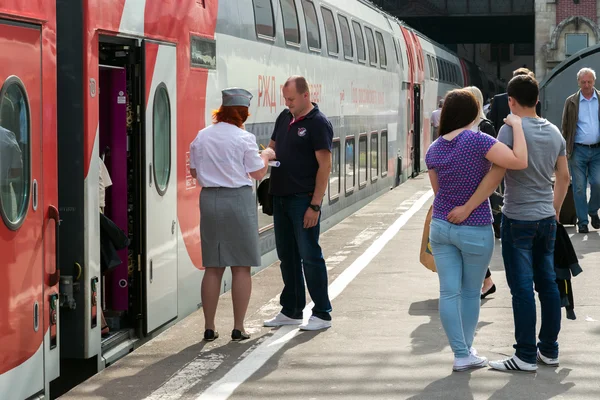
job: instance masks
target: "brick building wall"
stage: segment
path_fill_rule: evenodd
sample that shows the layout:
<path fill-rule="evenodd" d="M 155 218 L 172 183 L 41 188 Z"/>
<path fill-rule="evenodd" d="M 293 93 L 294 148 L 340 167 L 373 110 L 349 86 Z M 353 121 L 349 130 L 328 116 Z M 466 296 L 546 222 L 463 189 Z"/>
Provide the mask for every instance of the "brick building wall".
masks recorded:
<path fill-rule="evenodd" d="M 557 24 L 571 16 L 582 16 L 596 21 L 597 15 L 597 0 L 579 0 L 579 4 L 575 4 L 574 0 L 556 0 L 556 24 Z"/>
<path fill-rule="evenodd" d="M 541 82 L 554 67 L 569 57 L 567 49 L 567 34 L 587 35 L 587 47 L 593 46 L 600 42 L 600 30 L 599 26 L 600 14 L 599 0 L 579 0 L 579 4 L 575 4 L 574 0 L 535 0 L 535 17 L 536 21 L 535 36 L 535 74 Z"/>

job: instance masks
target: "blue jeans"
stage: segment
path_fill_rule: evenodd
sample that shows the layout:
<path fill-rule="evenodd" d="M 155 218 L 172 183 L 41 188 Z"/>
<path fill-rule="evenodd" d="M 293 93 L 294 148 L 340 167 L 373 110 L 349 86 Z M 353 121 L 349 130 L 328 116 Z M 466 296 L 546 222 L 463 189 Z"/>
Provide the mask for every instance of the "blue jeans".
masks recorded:
<path fill-rule="evenodd" d="M 481 290 L 494 247 L 494 235 L 491 225 L 479 226 L 459 226 L 433 217 L 430 227 L 430 241 L 440 283 L 440 297 L 439 304 L 440 318 L 455 357 L 460 358 L 468 357 L 470 348 L 473 342 L 476 328 L 479 319 Z"/>
<path fill-rule="evenodd" d="M 303 228 L 304 216 L 312 199 L 308 194 L 281 196 L 273 196 L 273 213 L 276 245 L 284 286 L 280 299 L 283 314 L 291 318 L 298 319 L 303 318 L 303 310 L 306 305 L 304 278 L 310 295 L 315 305 L 312 310 L 313 315 L 324 320 L 331 320 L 330 313 L 332 309 L 328 293 L 328 276 L 325 262 L 319 242 L 320 226 L 320 217 L 316 226 L 308 229 Z"/>
<path fill-rule="evenodd" d="M 525 362 L 535 364 L 538 347 L 543 356 L 554 358 L 558 357 L 558 344 L 557 340 L 561 325 L 561 305 L 554 267 L 554 253 L 557 224 L 555 217 L 545 219 L 537 221 L 525 221 L 513 220 L 503 216 L 501 231 L 502 237 L 502 250 L 507 280 L 511 292 L 515 330 L 516 350 L 516 355 Z M 534 287 L 538 294 L 541 305 L 541 326 L 539 334 L 539 341 L 536 346 L 536 309 Z"/>
<path fill-rule="evenodd" d="M 600 147 L 596 148 L 591 148 L 575 144 L 569 163 L 569 168 L 571 173 L 572 179 L 574 200 L 579 226 L 587 226 L 589 222 L 588 215 L 597 215 L 600 205 Z M 587 200 L 587 192 L 588 180 L 591 187 L 591 196 L 589 202 Z"/>

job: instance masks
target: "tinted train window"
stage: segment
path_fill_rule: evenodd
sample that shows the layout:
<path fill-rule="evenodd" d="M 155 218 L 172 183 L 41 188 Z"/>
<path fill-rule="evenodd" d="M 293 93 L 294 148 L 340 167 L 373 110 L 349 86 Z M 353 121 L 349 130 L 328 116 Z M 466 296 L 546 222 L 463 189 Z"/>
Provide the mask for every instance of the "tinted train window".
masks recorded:
<path fill-rule="evenodd" d="M 303 0 L 302 3 L 306 24 L 307 36 L 308 44 L 309 48 L 314 49 L 320 51 L 321 47 L 321 42 L 319 26 L 318 20 L 315 7 L 312 1 Z"/>
<path fill-rule="evenodd" d="M 27 95 L 23 84 L 19 78 L 13 76 L 7 79 L 0 92 L 0 211 L 5 224 L 10 229 L 15 230 L 19 228 L 25 219 L 28 207 L 30 191 L 31 170 L 30 163 L 31 140 L 30 127 L 30 113 Z"/>
<path fill-rule="evenodd" d="M 371 133 L 370 146 L 371 172 L 371 181 L 377 180 L 378 176 L 379 156 L 379 151 L 378 136 L 377 132 Z"/>
<path fill-rule="evenodd" d="M 382 176 L 386 176 L 388 171 L 388 135 L 387 130 L 381 132 L 381 174 Z"/>
<path fill-rule="evenodd" d="M 368 158 L 367 151 L 367 138 L 366 134 L 359 137 L 359 183 L 362 187 L 366 183 L 368 178 L 367 173 L 367 156 Z"/>
<path fill-rule="evenodd" d="M 335 140 L 332 144 L 332 166 L 330 174 L 329 183 L 329 199 L 331 200 L 335 198 L 340 194 L 341 188 L 341 171 L 340 148 L 340 144 L 339 140 Z"/>
<path fill-rule="evenodd" d="M 436 58 L 436 62 L 438 75 L 438 80 L 443 81 L 443 70 L 441 64 L 440 59 Z"/>
<path fill-rule="evenodd" d="M 289 43 L 300 44 L 299 26 L 297 12 L 294 0 L 280 0 L 281 4 L 283 19 L 285 41 Z"/>
<path fill-rule="evenodd" d="M 354 158 L 355 150 L 355 138 L 346 138 L 345 143 L 345 188 L 346 192 L 353 190 L 356 183 L 355 170 L 355 156 Z"/>
<path fill-rule="evenodd" d="M 274 18 L 272 5 L 271 0 L 253 0 L 254 6 L 255 21 L 257 34 L 264 36 L 270 37 L 274 37 L 275 35 Z"/>
<path fill-rule="evenodd" d="M 355 21 L 352 21 L 353 28 L 355 36 L 357 48 L 357 54 L 359 62 L 365 62 L 366 60 L 366 54 L 365 49 L 364 38 L 361 27 L 359 23 Z"/>
<path fill-rule="evenodd" d="M 354 54 L 353 53 L 353 47 L 351 35 L 349 26 L 347 18 L 341 15 L 338 15 L 338 19 L 340 27 L 342 37 L 342 41 L 344 52 L 345 57 L 353 58 Z"/>
<path fill-rule="evenodd" d="M 165 85 L 161 84 L 157 89 L 155 95 L 153 109 L 153 167 L 157 191 L 161 196 L 165 193 L 169 182 L 171 157 L 171 120 L 169 96 Z"/>
<path fill-rule="evenodd" d="M 336 54 L 339 52 L 339 48 L 337 35 L 337 31 L 332 11 L 328 9 L 321 8 L 325 29 L 327 44 L 328 52 L 331 54 Z"/>
<path fill-rule="evenodd" d="M 380 64 L 382 68 L 388 67 L 387 66 L 387 57 L 386 50 L 383 37 L 381 33 L 380 32 L 376 32 L 377 43 L 379 52 L 380 60 Z"/>
<path fill-rule="evenodd" d="M 365 31 L 366 35 L 367 43 L 369 54 L 369 58 L 370 62 L 373 66 L 377 64 L 377 56 L 375 48 L 375 43 L 373 33 L 371 29 L 367 27 L 365 27 Z"/>

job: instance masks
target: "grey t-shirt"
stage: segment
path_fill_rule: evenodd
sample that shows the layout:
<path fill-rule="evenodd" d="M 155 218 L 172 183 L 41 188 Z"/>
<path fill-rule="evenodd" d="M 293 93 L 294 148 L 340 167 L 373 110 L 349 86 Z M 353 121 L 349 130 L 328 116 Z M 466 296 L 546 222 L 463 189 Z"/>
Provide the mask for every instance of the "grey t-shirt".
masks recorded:
<path fill-rule="evenodd" d="M 517 220 L 530 221 L 535 221 L 555 216 L 555 211 L 553 205 L 553 193 L 552 178 L 558 157 L 566 155 L 566 143 L 559 130 L 556 126 L 545 119 L 525 117 L 522 121 L 528 152 L 528 165 L 526 169 L 517 171 L 508 169 L 505 176 L 505 182 L 504 205 L 502 211 L 508 218 Z M 501 142 L 512 148 L 513 142 L 513 129 L 505 124 L 500 130 L 497 139 Z"/>

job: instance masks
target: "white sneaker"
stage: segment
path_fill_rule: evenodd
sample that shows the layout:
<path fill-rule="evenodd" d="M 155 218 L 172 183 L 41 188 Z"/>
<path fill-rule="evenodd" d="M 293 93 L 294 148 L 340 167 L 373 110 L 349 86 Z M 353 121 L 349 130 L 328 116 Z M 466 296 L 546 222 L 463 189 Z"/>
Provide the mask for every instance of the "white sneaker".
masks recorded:
<path fill-rule="evenodd" d="M 483 367 L 487 365 L 488 361 L 487 358 L 476 355 L 471 352 L 469 356 L 464 358 L 455 358 L 453 367 L 453 371 L 465 371 L 470 369 Z"/>
<path fill-rule="evenodd" d="M 299 328 L 301 330 L 310 331 L 314 331 L 329 328 L 332 326 L 332 322 L 321 319 L 315 316 L 311 316 L 309 319 L 308 323 L 300 325 Z"/>
<path fill-rule="evenodd" d="M 470 354 L 477 356 L 478 356 L 478 354 L 477 350 L 473 347 L 472 346 L 469 350 Z"/>
<path fill-rule="evenodd" d="M 538 348 L 537 355 L 537 361 L 545 365 L 553 367 L 558 367 L 559 365 L 559 358 L 550 358 L 543 355 Z"/>
<path fill-rule="evenodd" d="M 297 325 L 301 324 L 303 320 L 301 319 L 293 319 L 289 317 L 288 317 L 280 312 L 274 318 L 267 320 L 264 321 L 264 326 L 267 327 L 277 327 L 287 325 Z"/>
<path fill-rule="evenodd" d="M 521 360 L 515 355 L 513 357 L 502 360 L 497 361 L 489 362 L 489 366 L 494 369 L 502 371 L 512 371 L 533 372 L 537 372 L 537 364 L 533 364 L 527 363 Z"/>

